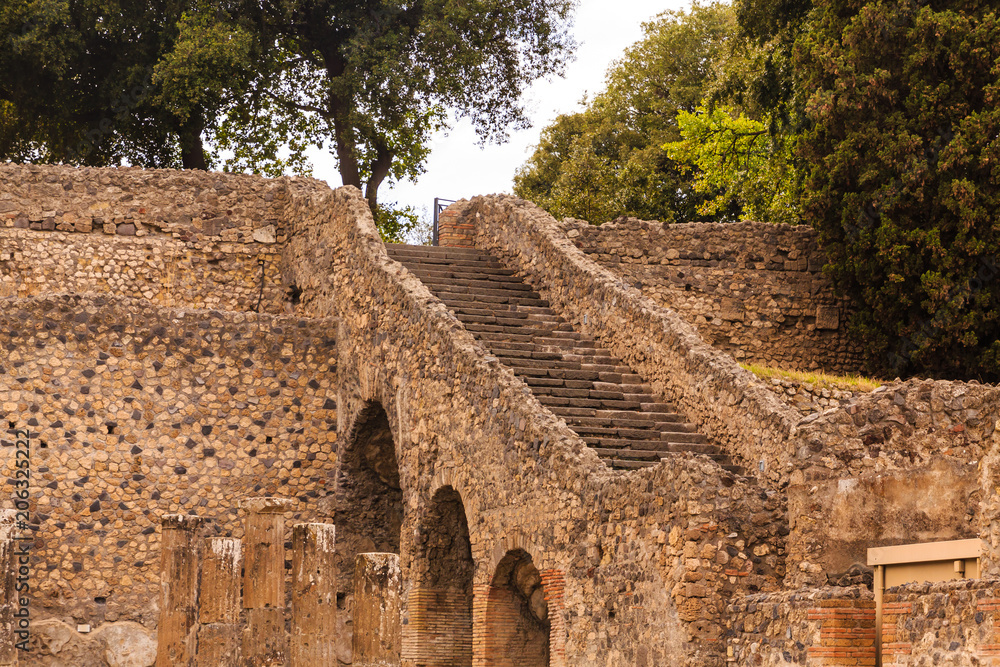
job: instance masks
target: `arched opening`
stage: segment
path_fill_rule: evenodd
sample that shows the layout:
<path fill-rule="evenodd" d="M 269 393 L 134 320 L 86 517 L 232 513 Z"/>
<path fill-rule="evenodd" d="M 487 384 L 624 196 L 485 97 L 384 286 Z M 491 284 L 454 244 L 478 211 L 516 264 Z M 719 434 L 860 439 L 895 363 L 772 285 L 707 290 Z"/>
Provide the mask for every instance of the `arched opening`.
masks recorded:
<path fill-rule="evenodd" d="M 417 667 L 472 667 L 472 614 L 474 566 L 465 509 L 460 494 L 450 486 L 441 489 L 434 495 L 419 529 L 413 566 L 415 584 L 409 594 L 409 614 L 404 642 L 404 657 Z"/>
<path fill-rule="evenodd" d="M 361 412 L 347 441 L 341 449 L 337 483 L 335 519 L 339 544 L 350 535 L 358 541 L 356 553 L 365 552 L 400 553 L 400 533 L 403 517 L 402 491 L 394 441 L 386 412 L 378 403 L 371 403 Z"/>
<path fill-rule="evenodd" d="M 361 412 L 339 448 L 337 484 L 333 499 L 332 512 L 336 528 L 337 613 L 339 626 L 338 655 L 350 656 L 353 632 L 353 602 L 355 559 L 359 553 L 400 553 L 400 537 L 403 518 L 403 496 L 394 440 L 386 411 L 377 403 L 370 403 Z"/>
<path fill-rule="evenodd" d="M 507 553 L 498 565 L 489 592 L 486 613 L 486 638 L 485 663 L 487 667 L 548 667 L 550 626 L 548 611 L 540 573 L 533 563 L 530 555 L 522 550 L 515 550 Z"/>

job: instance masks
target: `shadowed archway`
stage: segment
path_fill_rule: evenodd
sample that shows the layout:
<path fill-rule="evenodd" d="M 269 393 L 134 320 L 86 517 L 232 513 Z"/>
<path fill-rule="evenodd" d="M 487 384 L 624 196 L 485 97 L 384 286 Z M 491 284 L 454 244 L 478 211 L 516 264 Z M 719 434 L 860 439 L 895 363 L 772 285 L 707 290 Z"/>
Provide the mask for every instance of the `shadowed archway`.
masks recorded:
<path fill-rule="evenodd" d="M 548 606 L 542 584 L 542 578 L 530 555 L 525 550 L 510 550 L 499 563 L 489 590 L 485 618 L 485 667 L 548 667 L 550 626 Z"/>
<path fill-rule="evenodd" d="M 337 482 L 335 520 L 338 530 L 338 542 L 348 535 L 355 535 L 359 541 L 359 551 L 371 551 L 400 553 L 400 532 L 403 516 L 402 493 L 395 444 L 386 412 L 380 404 L 374 402 L 367 405 L 359 414 L 345 444 L 341 449 Z"/>
<path fill-rule="evenodd" d="M 416 553 L 413 565 L 414 585 L 409 594 L 409 617 L 404 640 L 404 659 L 416 667 L 472 667 L 472 620 L 474 564 L 465 509 L 461 496 L 452 486 L 446 486 L 437 491 L 431 501 L 416 540 Z"/>

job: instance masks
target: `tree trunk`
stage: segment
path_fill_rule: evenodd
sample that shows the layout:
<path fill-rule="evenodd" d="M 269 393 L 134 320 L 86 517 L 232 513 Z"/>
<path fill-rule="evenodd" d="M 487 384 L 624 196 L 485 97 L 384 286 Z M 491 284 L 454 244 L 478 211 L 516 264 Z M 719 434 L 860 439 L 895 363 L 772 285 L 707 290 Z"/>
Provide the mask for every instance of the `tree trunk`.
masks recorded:
<path fill-rule="evenodd" d="M 205 124 L 199 119 L 192 118 L 179 132 L 182 164 L 183 169 L 208 170 L 208 164 L 201 136 Z"/>
<path fill-rule="evenodd" d="M 372 167 L 372 174 L 366 183 L 365 196 L 372 211 L 374 217 L 377 215 L 377 191 L 380 185 L 387 176 L 391 167 L 393 156 L 391 152 L 383 144 L 379 143 L 376 147 L 376 159 Z"/>
<path fill-rule="evenodd" d="M 331 95 L 329 101 L 329 110 L 333 119 L 335 143 L 341 177 L 344 185 L 349 185 L 361 188 L 362 186 L 354 139 L 352 135 L 352 129 L 347 119 L 349 108 L 349 103 L 338 97 Z"/>

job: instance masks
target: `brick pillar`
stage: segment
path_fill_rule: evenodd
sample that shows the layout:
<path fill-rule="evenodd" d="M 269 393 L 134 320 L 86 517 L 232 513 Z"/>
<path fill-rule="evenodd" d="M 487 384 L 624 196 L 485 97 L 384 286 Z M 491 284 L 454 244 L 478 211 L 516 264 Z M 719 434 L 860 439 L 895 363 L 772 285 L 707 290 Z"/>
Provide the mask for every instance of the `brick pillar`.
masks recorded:
<path fill-rule="evenodd" d="M 490 592 L 493 586 L 487 584 L 478 584 L 473 586 L 473 667 L 486 667 L 486 646 L 488 625 L 487 620 L 487 612 Z"/>
<path fill-rule="evenodd" d="M 202 544 L 199 530 L 204 520 L 194 516 L 184 515 L 167 515 L 162 521 L 160 572 L 160 615 L 158 627 L 157 667 L 176 667 L 192 665 L 195 659 L 197 638 L 198 606 Z"/>
<path fill-rule="evenodd" d="M 473 248 L 474 244 L 475 228 L 472 220 L 464 216 L 464 205 L 454 204 L 439 214 L 438 223 L 438 246 Z"/>
<path fill-rule="evenodd" d="M 336 654 L 337 634 L 337 595 L 335 557 L 335 528 L 333 524 L 312 523 L 308 524 L 296 524 L 293 528 L 292 547 L 293 551 L 292 584 L 291 646 L 290 653 L 292 667 L 308 667 L 337 664 Z"/>
<path fill-rule="evenodd" d="M 240 507 L 245 510 L 243 547 L 244 551 L 243 604 L 247 614 L 247 626 L 243 633 L 242 654 L 243 663 L 257 667 L 269 667 L 287 664 L 288 640 L 284 622 L 285 600 L 285 581 L 284 514 L 295 501 L 281 498 L 249 498 L 240 501 Z"/>
<path fill-rule="evenodd" d="M 4 587 L 0 595 L 0 667 L 14 667 L 18 666 L 17 635 L 14 613 L 17 606 L 16 579 L 17 562 L 15 532 L 16 517 L 17 511 L 12 509 L 0 510 L 0 586 Z"/>
<path fill-rule="evenodd" d="M 240 632 L 242 549 L 241 540 L 234 538 L 215 537 L 205 540 L 199 600 L 199 624 L 196 664 L 200 667 L 238 667 L 240 659 Z"/>
<path fill-rule="evenodd" d="M 369 553 L 357 555 L 354 578 L 353 643 L 353 667 L 399 667 L 401 660 L 401 574 L 398 554 Z"/>
<path fill-rule="evenodd" d="M 566 630 L 563 617 L 565 580 L 563 572 L 557 569 L 550 569 L 541 572 L 542 584 L 548 611 L 548 619 L 550 626 L 549 646 L 550 654 L 550 667 L 567 667 L 565 639 L 566 641 Z"/>
<path fill-rule="evenodd" d="M 818 602 L 820 607 L 811 609 L 807 613 L 807 621 L 820 621 L 820 645 L 807 648 L 808 664 L 847 666 L 874 666 L 876 661 L 875 600 L 829 599 Z"/>
<path fill-rule="evenodd" d="M 899 631 L 901 626 L 905 626 L 906 621 L 912 612 L 912 603 L 901 599 L 901 595 L 885 594 L 883 598 L 882 613 L 881 664 L 887 667 L 908 664 L 912 648 L 909 637 Z"/>

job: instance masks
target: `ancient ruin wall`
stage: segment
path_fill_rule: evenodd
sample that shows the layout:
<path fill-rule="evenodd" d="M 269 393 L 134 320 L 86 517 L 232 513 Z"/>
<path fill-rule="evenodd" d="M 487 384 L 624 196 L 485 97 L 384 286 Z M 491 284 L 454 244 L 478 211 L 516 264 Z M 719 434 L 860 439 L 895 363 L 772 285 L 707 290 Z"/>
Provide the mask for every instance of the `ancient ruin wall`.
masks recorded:
<path fill-rule="evenodd" d="M 850 304 L 835 295 L 830 280 L 821 272 L 826 258 L 811 227 L 748 222 L 728 224 L 667 224 L 627 219 L 594 226 L 582 221 L 568 219 L 560 223 L 567 236 L 588 256 L 627 280 L 655 302 L 672 309 L 697 328 L 703 339 L 741 361 L 795 370 L 822 370 L 839 373 L 860 371 L 862 361 L 856 345 L 848 338 L 846 323 Z"/>
<path fill-rule="evenodd" d="M 678 405 L 710 437 L 723 444 L 752 471 L 763 463 L 763 481 L 789 490 L 788 586 L 857 583 L 864 578 L 865 550 L 869 547 L 936 539 L 975 537 L 988 520 L 979 508 L 984 488 L 977 463 L 995 442 L 994 424 L 1000 412 L 1000 390 L 972 383 L 915 380 L 892 384 L 855 398 L 852 402 L 804 417 L 784 404 L 759 380 L 739 367 L 729 355 L 705 345 L 690 327 L 587 258 L 558 231 L 558 223 L 531 204 L 507 197 L 483 197 L 455 207 L 479 246 L 492 251 L 522 273 L 567 318 L 592 333 Z M 922 491 L 912 495 L 913 484 Z"/>
<path fill-rule="evenodd" d="M 725 472 L 706 458 L 677 456 L 660 466 L 633 473 L 611 472 L 564 423 L 538 403 L 527 387 L 483 348 L 423 284 L 387 255 L 359 192 L 349 187 L 330 193 L 299 193 L 293 188 L 289 211 L 297 226 L 286 249 L 285 280 L 302 288 L 301 309 L 313 315 L 336 315 L 340 321 L 340 392 L 341 434 L 352 433 L 355 415 L 367 414 L 373 403 L 384 408 L 397 452 L 404 513 L 400 544 L 404 582 L 404 660 L 425 657 L 417 601 L 426 593 L 423 576 L 441 555 L 414 538 L 426 533 L 436 492 L 453 488 L 464 505 L 470 537 L 476 595 L 473 610 L 474 656 L 490 646 L 489 585 L 500 560 L 514 549 L 527 552 L 542 575 L 552 628 L 552 665 L 659 664 L 671 659 L 690 665 L 724 664 L 719 631 L 726 596 L 776 588 L 783 572 L 783 510 L 777 497 Z M 349 485 L 351 470 L 340 470 L 341 479 Z"/>
<path fill-rule="evenodd" d="M 137 621 L 151 629 L 156 623 L 160 521 L 166 513 L 193 513 L 217 519 L 224 534 L 241 535 L 237 502 L 242 497 L 272 494 L 302 499 L 300 518 L 312 520 L 316 501 L 332 491 L 336 440 L 336 345 L 331 322 L 218 311 L 162 309 L 137 300 L 94 296 L 60 296 L 44 298 L 0 300 L 0 443 L 4 452 L 2 475 L 13 480 L 13 429 L 31 429 L 32 515 L 37 522 L 32 560 L 34 621 L 50 618 L 97 627 L 106 622 Z M 38 625 L 36 650 L 45 655 L 47 637 Z"/>
<path fill-rule="evenodd" d="M 1000 656 L 1000 634 L 996 631 L 1000 623 L 1000 581 L 993 579 L 955 581 L 931 584 L 911 584 L 888 589 L 883 596 L 882 664 L 887 666 L 934 664 L 955 665 L 976 665 L 993 664 Z"/>
<path fill-rule="evenodd" d="M 282 292 L 277 277 L 277 264 L 286 234 L 283 215 L 287 180 L 164 170 L 121 169 L 117 170 L 0 164 L 0 296 L 28 297 L 58 293 L 104 293 L 140 298 L 161 306 L 207 308 L 284 313 L 289 296 Z"/>
<path fill-rule="evenodd" d="M 746 596 L 729 605 L 726 616 L 726 637 L 727 651 L 732 664 L 778 667 L 817 665 L 833 665 L 848 667 L 874 665 L 876 660 L 876 614 L 874 596 L 869 588 L 854 586 L 808 589 Z"/>
<path fill-rule="evenodd" d="M 994 486 L 984 461 L 990 461 L 998 446 L 996 423 L 1000 413 L 1000 389 L 972 383 L 915 379 L 882 387 L 849 405 L 805 418 L 795 430 L 797 447 L 787 489 L 792 533 L 789 538 L 789 586 L 820 585 L 839 582 L 856 564 L 864 568 L 867 547 L 983 536 L 995 531 L 990 502 Z"/>

